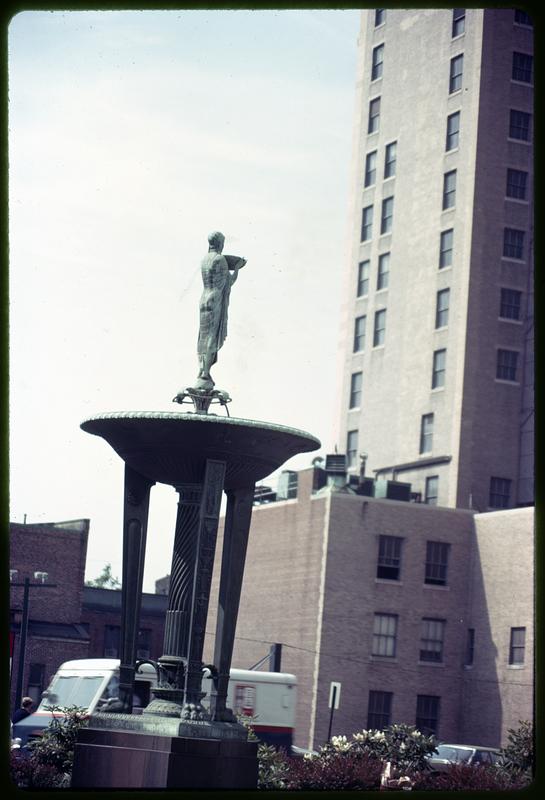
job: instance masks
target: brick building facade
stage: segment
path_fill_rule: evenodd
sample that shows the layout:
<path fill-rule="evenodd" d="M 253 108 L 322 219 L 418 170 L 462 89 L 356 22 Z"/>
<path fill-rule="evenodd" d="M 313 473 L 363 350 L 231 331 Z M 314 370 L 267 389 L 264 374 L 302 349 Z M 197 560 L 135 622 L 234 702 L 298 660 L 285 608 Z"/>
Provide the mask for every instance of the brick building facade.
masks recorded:
<path fill-rule="evenodd" d="M 29 597 L 29 621 L 25 653 L 25 667 L 23 677 L 23 695 L 32 696 L 36 703 L 61 663 L 72 659 L 118 657 L 121 610 L 121 591 L 85 586 L 84 579 L 89 520 L 76 520 L 68 522 L 31 524 L 10 523 L 10 629 L 15 638 L 11 670 L 11 709 L 14 705 L 19 664 L 20 632 L 24 589 L 16 585 L 29 578 L 31 582 Z M 167 596 L 143 593 L 137 657 L 157 659 L 161 655 Z"/>
<path fill-rule="evenodd" d="M 344 734 L 401 721 L 435 732 L 442 740 L 496 746 L 506 743 L 507 730 L 521 719 L 533 719 L 533 508 L 479 514 L 466 510 L 361 496 L 347 489 L 327 487 L 314 491 L 316 469 L 299 472 L 297 498 L 254 506 L 232 666 L 246 669 L 265 655 L 272 642 L 282 642 L 282 671 L 293 672 L 299 679 L 295 742 L 302 747 L 317 747 L 326 741 L 329 721 L 328 701 L 331 681 L 342 683 L 340 707 L 335 713 L 332 734 Z M 212 658 L 222 536 L 220 529 L 207 631 L 205 660 Z"/>

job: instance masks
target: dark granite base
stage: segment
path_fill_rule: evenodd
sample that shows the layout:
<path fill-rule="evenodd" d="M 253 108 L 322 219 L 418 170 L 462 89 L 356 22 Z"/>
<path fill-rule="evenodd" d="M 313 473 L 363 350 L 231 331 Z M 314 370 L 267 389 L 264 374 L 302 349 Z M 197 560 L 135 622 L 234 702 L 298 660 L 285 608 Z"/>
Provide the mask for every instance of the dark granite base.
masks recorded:
<path fill-rule="evenodd" d="M 255 789 L 257 785 L 258 766 L 256 742 L 164 736 L 128 731 L 83 728 L 78 732 L 71 788 L 146 788 Z"/>

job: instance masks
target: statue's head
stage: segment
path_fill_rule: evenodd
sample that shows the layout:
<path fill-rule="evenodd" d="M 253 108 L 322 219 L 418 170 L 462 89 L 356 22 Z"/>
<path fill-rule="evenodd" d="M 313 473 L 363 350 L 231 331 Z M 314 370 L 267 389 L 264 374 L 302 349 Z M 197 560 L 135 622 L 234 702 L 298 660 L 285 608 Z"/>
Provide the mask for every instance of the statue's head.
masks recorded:
<path fill-rule="evenodd" d="M 222 251 L 224 245 L 225 239 L 224 235 L 220 231 L 215 231 L 210 233 L 208 237 L 209 246 L 220 252 Z"/>

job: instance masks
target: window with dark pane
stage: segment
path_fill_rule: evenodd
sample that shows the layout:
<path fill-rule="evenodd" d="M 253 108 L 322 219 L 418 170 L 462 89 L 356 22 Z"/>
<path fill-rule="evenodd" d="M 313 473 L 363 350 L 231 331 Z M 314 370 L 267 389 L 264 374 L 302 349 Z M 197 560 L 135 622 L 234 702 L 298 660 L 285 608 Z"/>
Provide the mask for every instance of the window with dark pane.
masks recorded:
<path fill-rule="evenodd" d="M 401 558 L 403 538 L 394 536 L 379 535 L 379 548 L 377 566 L 377 578 L 392 580 L 399 580 L 401 571 Z"/>
<path fill-rule="evenodd" d="M 452 24 L 452 39 L 464 33 L 465 29 L 465 9 L 456 8 L 453 9 Z"/>
<path fill-rule="evenodd" d="M 449 229 L 441 232 L 440 239 L 439 269 L 453 265 L 452 264 L 453 258 L 453 229 Z"/>
<path fill-rule="evenodd" d="M 432 379 L 432 389 L 443 387 L 445 385 L 446 367 L 446 349 L 441 349 L 434 352 L 433 356 Z"/>
<path fill-rule="evenodd" d="M 522 665 L 525 661 L 525 643 L 526 627 L 512 627 L 510 633 L 509 662 L 510 665 Z"/>
<path fill-rule="evenodd" d="M 509 132 L 509 137 L 518 140 L 529 141 L 530 137 L 530 125 L 531 115 L 526 112 L 510 109 Z"/>
<path fill-rule="evenodd" d="M 463 53 L 451 59 L 450 64 L 449 89 L 449 93 L 452 93 L 461 89 L 462 85 L 463 71 L 463 62 L 464 58 Z"/>
<path fill-rule="evenodd" d="M 427 453 L 432 451 L 433 436 L 434 418 L 434 413 L 422 415 L 421 421 L 420 442 L 420 454 Z"/>
<path fill-rule="evenodd" d="M 449 151 L 458 147 L 459 143 L 460 121 L 460 112 L 455 112 L 447 117 L 446 149 L 446 151 Z"/>
<path fill-rule="evenodd" d="M 367 260 L 359 263 L 358 268 L 357 297 L 365 296 L 368 294 L 369 280 L 369 270 L 370 264 L 369 260 Z"/>
<path fill-rule="evenodd" d="M 388 288 L 389 280 L 389 274 L 390 254 L 389 252 L 380 255 L 378 261 L 377 284 L 377 290 L 380 290 Z"/>
<path fill-rule="evenodd" d="M 372 228 L 373 206 L 370 206 L 363 208 L 362 213 L 361 241 L 367 241 L 371 238 L 372 234 Z"/>
<path fill-rule="evenodd" d="M 437 736 L 439 728 L 440 700 L 440 696 L 421 695 L 417 695 L 417 700 L 415 726 L 420 732 L 428 736 L 433 735 Z"/>
<path fill-rule="evenodd" d="M 386 19 L 386 9 L 375 9 L 375 27 L 377 27 L 384 23 Z"/>
<path fill-rule="evenodd" d="M 512 74 L 512 79 L 518 81 L 526 83 L 532 83 L 533 79 L 533 56 L 525 53 L 515 52 L 513 53 Z"/>
<path fill-rule="evenodd" d="M 362 372 L 356 372 L 351 375 L 350 396 L 350 402 L 349 407 L 350 409 L 360 407 L 361 403 L 362 393 L 362 383 L 363 377 Z"/>
<path fill-rule="evenodd" d="M 367 730 L 382 730 L 390 725 L 392 700 L 393 694 L 392 692 L 379 691 L 369 690 L 367 724 Z"/>
<path fill-rule="evenodd" d="M 382 201 L 381 222 L 381 234 L 390 233 L 392 229 L 393 219 L 393 213 L 394 199 L 393 196 L 386 198 Z"/>
<path fill-rule="evenodd" d="M 438 497 L 438 483 L 439 479 L 438 476 L 430 476 L 426 478 L 425 485 L 425 497 L 424 502 L 429 505 L 437 505 Z"/>
<path fill-rule="evenodd" d="M 372 81 L 376 80 L 382 76 L 383 72 L 384 44 L 381 44 L 373 48 L 372 55 L 372 64 L 371 79 Z"/>
<path fill-rule="evenodd" d="M 433 541 L 426 542 L 426 558 L 424 583 L 434 585 L 447 585 L 448 564 L 450 548 L 450 544 L 448 543 Z"/>
<path fill-rule="evenodd" d="M 527 196 L 527 185 L 528 173 L 524 171 L 509 168 L 507 171 L 507 181 L 506 194 L 508 197 L 525 200 Z"/>
<path fill-rule="evenodd" d="M 508 228 L 504 228 L 504 236 L 503 253 L 504 257 L 513 258 L 520 260 L 524 259 L 524 246 L 525 232 L 522 230 Z"/>
<path fill-rule="evenodd" d="M 371 100 L 369 106 L 368 133 L 372 133 L 377 132 L 379 128 L 380 114 L 380 96 Z"/>
<path fill-rule="evenodd" d="M 352 467 L 356 465 L 358 452 L 358 430 L 352 430 L 347 432 L 347 466 Z"/>
<path fill-rule="evenodd" d="M 457 173 L 455 169 L 444 174 L 443 195 L 443 200 L 442 207 L 444 211 L 455 206 L 456 198 L 456 183 Z"/>
<path fill-rule="evenodd" d="M 510 500 L 511 480 L 502 477 L 492 476 L 490 480 L 489 503 L 489 507 L 494 508 L 508 508 Z"/>
<path fill-rule="evenodd" d="M 356 352 L 363 351 L 365 344 L 365 337 L 366 317 L 367 316 L 363 315 L 355 318 L 353 351 Z"/>
<path fill-rule="evenodd" d="M 384 344 L 385 338 L 386 316 L 386 309 L 382 309 L 375 312 L 374 329 L 373 342 L 373 346 L 378 346 Z"/>
<path fill-rule="evenodd" d="M 467 666 L 473 665 L 474 661 L 475 635 L 475 628 L 468 628 L 467 631 L 466 647 L 465 664 Z"/>
<path fill-rule="evenodd" d="M 517 375 L 518 351 L 515 351 L 503 349 L 498 349 L 497 354 L 496 378 L 501 380 L 516 381 Z"/>
<path fill-rule="evenodd" d="M 420 653 L 419 655 L 420 661 L 427 662 L 442 663 L 443 659 L 443 650 L 445 621 L 441 619 L 427 618 L 423 618 L 421 625 Z"/>
<path fill-rule="evenodd" d="M 120 626 L 110 625 L 106 625 L 104 629 L 104 652 L 103 654 L 105 658 L 119 658 L 120 633 Z"/>
<path fill-rule="evenodd" d="M 384 179 L 386 179 L 394 176 L 396 171 L 397 147 L 397 142 L 393 142 L 386 145 L 385 152 Z"/>
<path fill-rule="evenodd" d="M 370 186 L 374 184 L 376 179 L 376 169 L 377 151 L 372 152 L 367 154 L 366 159 L 365 166 L 365 170 L 364 187 Z"/>
<path fill-rule="evenodd" d="M 508 288 L 501 288 L 500 311 L 499 316 L 507 319 L 520 320 L 521 316 L 521 303 L 522 293 L 521 291 Z"/>
<path fill-rule="evenodd" d="M 435 329 L 447 326 L 449 317 L 450 289 L 446 288 L 437 292 L 436 303 L 436 308 Z"/>
<path fill-rule="evenodd" d="M 528 14 L 528 13 L 520 9 L 515 9 L 515 23 L 529 27 L 533 27 L 533 22 L 532 18 Z"/>

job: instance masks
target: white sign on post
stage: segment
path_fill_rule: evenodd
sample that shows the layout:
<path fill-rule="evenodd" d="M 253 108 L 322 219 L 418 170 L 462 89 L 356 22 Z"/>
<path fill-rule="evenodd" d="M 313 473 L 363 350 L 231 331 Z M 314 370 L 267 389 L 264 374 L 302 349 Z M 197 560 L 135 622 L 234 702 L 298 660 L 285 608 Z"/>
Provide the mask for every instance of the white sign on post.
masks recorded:
<path fill-rule="evenodd" d="M 341 682 L 331 682 L 330 687 L 329 702 L 328 707 L 337 710 L 339 707 L 340 696 L 341 690 Z"/>

